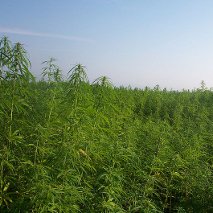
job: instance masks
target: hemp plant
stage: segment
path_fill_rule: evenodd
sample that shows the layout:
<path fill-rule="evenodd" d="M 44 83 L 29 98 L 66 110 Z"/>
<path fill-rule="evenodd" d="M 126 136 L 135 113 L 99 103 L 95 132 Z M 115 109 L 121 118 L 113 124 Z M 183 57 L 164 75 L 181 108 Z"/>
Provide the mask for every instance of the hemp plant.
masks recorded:
<path fill-rule="evenodd" d="M 24 183 L 20 182 L 17 185 L 17 178 L 20 174 L 21 167 L 20 163 L 22 153 L 25 147 L 23 143 L 23 137 L 20 126 L 19 126 L 24 118 L 26 113 L 29 108 L 28 102 L 29 92 L 29 82 L 35 79 L 29 70 L 30 63 L 27 57 L 26 52 L 22 44 L 18 43 L 13 45 L 6 37 L 3 37 L 0 42 L 0 64 L 3 81 L 0 89 L 4 89 L 4 93 L 1 97 L 1 106 L 0 110 L 3 115 L 1 118 L 1 133 L 0 137 L 1 145 L 1 149 L 0 153 L 1 158 L 0 191 L 0 207 L 4 208 L 6 205 L 8 208 L 9 204 L 18 195 L 20 186 Z"/>
<path fill-rule="evenodd" d="M 56 59 L 54 58 L 50 58 L 49 60 L 45 61 L 42 63 L 44 66 L 42 69 L 42 77 L 44 81 L 45 77 L 47 77 L 48 82 L 54 81 L 56 82 L 60 82 L 62 79 L 62 74 L 61 70 L 55 63 Z"/>

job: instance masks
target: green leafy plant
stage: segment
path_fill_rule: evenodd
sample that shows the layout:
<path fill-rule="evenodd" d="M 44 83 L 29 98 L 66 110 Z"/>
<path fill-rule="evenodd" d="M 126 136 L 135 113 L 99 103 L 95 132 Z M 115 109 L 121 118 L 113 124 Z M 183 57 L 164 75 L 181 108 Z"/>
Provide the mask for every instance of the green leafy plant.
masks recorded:
<path fill-rule="evenodd" d="M 0 212 L 133 212 L 137 213 L 142 212 L 212 212 L 213 194 L 213 180 L 212 175 L 213 157 L 213 136 L 212 132 L 213 124 L 213 94 L 203 83 L 201 89 L 177 91 L 161 90 L 158 85 L 153 89 L 148 88 L 142 89 L 135 88 L 115 87 L 107 76 L 102 76 L 98 78 L 90 85 L 85 67 L 79 63 L 69 71 L 67 80 L 62 78 L 62 72 L 53 59 L 43 62 L 42 80 L 36 82 L 30 70 L 30 62 L 26 51 L 20 43 L 12 44 L 6 36 L 0 40 Z"/>

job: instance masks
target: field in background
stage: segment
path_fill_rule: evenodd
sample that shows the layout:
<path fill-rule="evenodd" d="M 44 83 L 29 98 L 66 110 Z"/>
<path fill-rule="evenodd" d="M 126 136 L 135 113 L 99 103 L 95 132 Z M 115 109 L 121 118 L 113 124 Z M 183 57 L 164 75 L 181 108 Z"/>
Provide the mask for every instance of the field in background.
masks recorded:
<path fill-rule="evenodd" d="M 213 92 L 206 89 L 204 85 L 195 91 L 173 91 L 161 90 L 157 87 L 151 90 L 147 88 L 143 90 L 127 88 L 115 88 L 108 78 L 104 76 L 89 84 L 84 67 L 80 64 L 75 66 L 69 73 L 69 79 L 62 79 L 60 70 L 53 59 L 45 62 L 42 74 L 43 80 L 36 82 L 29 69 L 30 63 L 21 44 L 12 44 L 5 37 L 0 40 L 0 212 L 103 212 L 147 212 L 195 212 L 204 213 L 213 211 Z"/>

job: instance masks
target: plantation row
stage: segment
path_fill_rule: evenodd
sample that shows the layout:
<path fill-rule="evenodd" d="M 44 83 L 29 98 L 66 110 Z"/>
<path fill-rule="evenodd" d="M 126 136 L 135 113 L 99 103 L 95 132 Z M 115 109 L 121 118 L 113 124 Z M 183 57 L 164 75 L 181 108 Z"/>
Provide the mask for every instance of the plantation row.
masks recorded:
<path fill-rule="evenodd" d="M 96 213 L 105 212 L 128 213 L 175 212 L 181 213 L 195 212 L 202 213 L 213 212 L 213 93 L 203 87 L 195 91 L 184 91 L 180 92 L 155 89 L 145 89 L 117 88 L 113 86 L 107 77 L 99 77 L 93 84 L 89 83 L 83 65 L 76 65 L 69 73 L 68 80 L 62 80 L 61 71 L 52 59 L 44 63 L 44 68 L 42 72 L 43 80 L 36 82 L 30 71 L 30 63 L 26 56 L 26 52 L 20 43 L 13 44 L 4 36 L 0 41 L 0 208 L 0 212 L 74 212 Z"/>

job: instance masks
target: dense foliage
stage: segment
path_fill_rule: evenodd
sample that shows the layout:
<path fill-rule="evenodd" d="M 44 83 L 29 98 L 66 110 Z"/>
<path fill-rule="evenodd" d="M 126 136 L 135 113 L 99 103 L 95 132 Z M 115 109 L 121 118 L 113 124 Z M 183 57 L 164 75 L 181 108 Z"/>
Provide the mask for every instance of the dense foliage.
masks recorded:
<path fill-rule="evenodd" d="M 119 88 L 114 87 L 108 78 L 104 76 L 97 79 L 90 85 L 84 66 L 79 64 L 70 70 L 68 80 L 62 80 L 61 71 L 53 58 L 48 61 L 44 62 L 44 68 L 42 72 L 43 80 L 36 82 L 30 71 L 30 63 L 26 56 L 26 52 L 20 42 L 14 45 L 5 37 L 0 40 L 0 212 L 106 212 L 133 212 L 137 213 L 162 212 L 195 212 L 204 213 L 213 211 L 213 93 L 204 86 L 194 91 L 174 91 L 160 90 L 158 86 L 152 90 L 148 88 L 143 89 Z"/>

